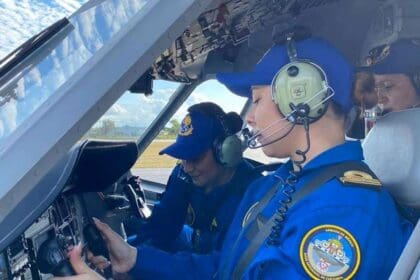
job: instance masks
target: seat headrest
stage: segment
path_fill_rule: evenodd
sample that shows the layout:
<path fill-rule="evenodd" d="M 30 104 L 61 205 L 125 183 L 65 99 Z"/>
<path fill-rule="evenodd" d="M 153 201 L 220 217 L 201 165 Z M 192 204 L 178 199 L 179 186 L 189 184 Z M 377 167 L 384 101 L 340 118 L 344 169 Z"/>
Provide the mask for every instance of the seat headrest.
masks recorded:
<path fill-rule="evenodd" d="M 420 209 L 420 164 L 418 161 L 420 157 L 420 108 L 390 113 L 379 119 L 367 136 L 363 143 L 364 154 L 366 162 L 398 202 L 406 206 Z"/>

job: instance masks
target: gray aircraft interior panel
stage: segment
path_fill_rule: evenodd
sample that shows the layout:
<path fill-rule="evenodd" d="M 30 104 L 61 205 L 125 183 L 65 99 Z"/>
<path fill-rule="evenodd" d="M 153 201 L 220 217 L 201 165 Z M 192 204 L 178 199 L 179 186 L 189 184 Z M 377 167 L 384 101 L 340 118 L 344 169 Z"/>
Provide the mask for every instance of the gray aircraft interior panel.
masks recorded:
<path fill-rule="evenodd" d="M 393 195 L 398 201 L 404 205 L 420 209 L 420 188 L 417 186 L 420 181 L 420 166 L 417 161 L 420 156 L 420 125 L 419 121 L 420 117 L 420 109 L 410 109 L 408 110 L 391 113 L 379 119 L 373 128 L 369 133 L 363 143 L 364 153 L 366 161 L 385 186 Z"/>
<path fill-rule="evenodd" d="M 169 0 L 150 1 L 154 5 L 145 7 L 149 9 L 146 14 L 141 10 L 127 21 L 127 26 L 94 55 L 67 81 L 56 90 L 60 93 L 54 95 L 37 109 L 26 123 L 22 124 L 21 129 L 11 134 L 4 145 L 0 149 L 0 174 L 2 189 L 1 195 L 7 198 L 11 209 L 20 203 L 23 194 L 29 192 L 33 186 L 66 152 L 140 75 L 145 71 L 155 58 L 187 25 L 194 18 L 205 8 L 207 1 L 183 1 L 182 5 Z M 123 9 L 130 9 L 130 15 L 132 6 L 128 1 L 105 1 L 94 8 L 99 9 L 109 2 L 119 6 Z M 0 212 L 0 222 L 9 214 L 7 208 Z M 20 168 L 14 168 L 9 162 L 21 162 Z M 89 10 L 82 12 L 79 16 L 89 16 Z M 143 44 L 138 44 L 138 38 L 144 37 Z M 37 149 L 33 149 L 33 143 L 37 143 Z M 153 31 L 148 27 L 154 25 Z M 161 19 L 156 23 L 156 17 Z M 13 193 L 7 193 L 11 188 Z M 81 24 L 76 30 L 82 28 Z M 166 17 L 161 13 L 167 13 Z"/>
<path fill-rule="evenodd" d="M 11 209 L 7 209 L 9 214 L 0 222 L 0 252 L 37 218 L 43 213 L 62 191 L 70 175 L 78 156 L 79 151 L 78 147 L 75 147 L 50 170 L 42 179 L 29 193 L 25 193 L 22 201 L 19 206 Z M 6 208 L 8 208 L 9 202 L 4 198 L 0 200 L 0 208 Z M 5 209 L 1 211 L 6 213 Z"/>

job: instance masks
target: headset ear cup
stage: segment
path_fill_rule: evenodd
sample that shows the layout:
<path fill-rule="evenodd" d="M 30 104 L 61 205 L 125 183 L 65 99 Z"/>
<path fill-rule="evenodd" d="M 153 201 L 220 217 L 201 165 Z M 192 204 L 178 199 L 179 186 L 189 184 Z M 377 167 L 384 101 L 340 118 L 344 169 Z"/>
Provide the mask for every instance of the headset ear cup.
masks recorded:
<path fill-rule="evenodd" d="M 328 102 L 323 102 L 329 94 L 328 88 L 329 88 L 325 74 L 319 66 L 309 61 L 299 60 L 287 64 L 281 68 L 275 76 L 272 83 L 272 99 L 277 104 L 280 111 L 284 116 L 288 117 L 289 121 L 299 124 L 303 123 L 304 116 L 295 113 L 295 109 L 306 104 L 309 108 L 306 118 L 309 122 L 313 122 L 321 117 L 327 108 Z"/>
<path fill-rule="evenodd" d="M 223 141 L 217 140 L 215 141 L 214 150 L 215 158 L 221 165 L 232 168 L 238 165 L 242 158 L 242 144 L 239 138 L 235 135 L 231 135 L 226 137 Z"/>

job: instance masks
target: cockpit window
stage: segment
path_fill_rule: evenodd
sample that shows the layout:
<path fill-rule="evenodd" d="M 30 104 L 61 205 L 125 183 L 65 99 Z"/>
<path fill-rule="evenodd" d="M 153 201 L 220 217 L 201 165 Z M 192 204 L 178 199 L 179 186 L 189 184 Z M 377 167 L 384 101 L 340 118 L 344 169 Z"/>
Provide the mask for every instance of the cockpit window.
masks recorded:
<path fill-rule="evenodd" d="M 85 135 L 83 138 L 96 139 L 121 140 L 131 140 L 135 141 L 143 134 L 169 101 L 179 84 L 174 82 L 156 81 L 154 84 L 153 94 L 147 96 L 143 94 L 135 94 L 128 92 L 121 96 L 119 100 L 107 111 Z"/>
<path fill-rule="evenodd" d="M 153 0 L 132 1 L 128 0 L 104 1 L 93 8 L 77 14 L 69 18 L 70 23 L 54 35 L 51 39 L 44 43 L 44 47 L 31 53 L 18 65 L 0 77 L 0 146 L 2 146 L 8 137 L 28 120 L 35 116 L 39 116 L 59 99 L 60 92 L 65 90 L 71 77 L 79 75 L 88 70 L 90 61 L 95 55 L 99 55 L 104 46 L 109 47 L 123 26 L 127 24 L 131 18 L 142 12 L 145 13 L 159 1 Z M 89 92 L 86 92 L 86 98 L 89 99 Z"/>

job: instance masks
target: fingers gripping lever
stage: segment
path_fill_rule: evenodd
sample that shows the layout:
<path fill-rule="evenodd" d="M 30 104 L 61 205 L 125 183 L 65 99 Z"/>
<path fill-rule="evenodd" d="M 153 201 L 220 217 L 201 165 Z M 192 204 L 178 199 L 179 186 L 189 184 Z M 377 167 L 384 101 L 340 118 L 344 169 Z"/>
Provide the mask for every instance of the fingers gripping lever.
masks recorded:
<path fill-rule="evenodd" d="M 93 222 L 87 224 L 84 229 L 83 232 L 85 239 L 90 250 L 95 256 L 102 256 L 110 260 L 109 255 L 109 253 L 105 242 L 100 233 Z M 104 270 L 104 275 L 108 278 L 112 277 L 112 270 L 110 266 Z"/>

